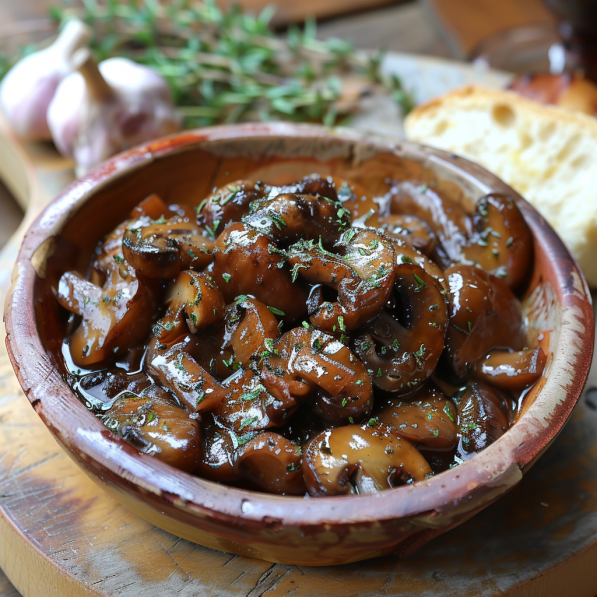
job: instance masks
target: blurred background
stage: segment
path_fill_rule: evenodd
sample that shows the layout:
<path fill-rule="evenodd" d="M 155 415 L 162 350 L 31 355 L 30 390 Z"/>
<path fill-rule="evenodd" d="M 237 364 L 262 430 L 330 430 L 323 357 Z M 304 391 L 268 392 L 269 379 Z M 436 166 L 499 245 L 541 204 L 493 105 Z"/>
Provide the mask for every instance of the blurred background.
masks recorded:
<path fill-rule="evenodd" d="M 361 48 L 377 48 L 382 46 L 391 51 L 420 53 L 434 56 L 464 59 L 470 57 L 480 43 L 499 32 L 528 25 L 554 26 L 555 18 L 540 0 L 325 0 L 279 0 L 273 3 L 277 9 L 273 23 L 281 29 L 292 23 L 299 23 L 308 17 L 316 17 L 320 23 L 319 33 L 322 39 L 330 36 L 346 38 Z M 17 21 L 46 18 L 50 5 L 57 4 L 51 0 L 1 0 L 0 5 L 0 28 L 6 30 Z M 272 2 L 268 0 L 244 0 L 238 3 L 247 10 L 257 12 Z M 229 0 L 219 0 L 218 5 L 224 8 L 232 4 Z M 74 6 L 81 2 L 73 1 Z"/>

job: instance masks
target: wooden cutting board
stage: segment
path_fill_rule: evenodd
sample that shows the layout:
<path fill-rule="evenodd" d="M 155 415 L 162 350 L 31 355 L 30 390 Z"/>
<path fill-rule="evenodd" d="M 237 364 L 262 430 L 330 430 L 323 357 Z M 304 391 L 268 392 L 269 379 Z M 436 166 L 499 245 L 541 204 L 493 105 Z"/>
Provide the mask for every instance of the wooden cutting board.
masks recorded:
<path fill-rule="evenodd" d="M 339 567 L 313 568 L 279 565 L 214 551 L 187 542 L 148 524 L 111 499 L 70 460 L 45 428 L 23 394 L 12 371 L 2 342 L 0 346 L 0 565 L 19 592 L 26 597 L 117 596 L 124 597 L 215 596 L 280 597 L 286 595 L 309 597 L 317 595 L 491 596 L 496 595 L 568 596 L 591 597 L 597 593 L 597 370 L 593 368 L 588 386 L 596 388 L 583 396 L 568 425 L 550 449 L 511 493 L 460 527 L 432 541 L 413 556 L 401 561 L 391 557 Z M 26 220 L 0 254 L 0 295 L 3 302 L 16 252 L 27 225 L 45 203 L 72 179 L 71 163 L 59 157 L 50 145 L 20 145 L 0 120 L 0 176 L 26 210 Z"/>

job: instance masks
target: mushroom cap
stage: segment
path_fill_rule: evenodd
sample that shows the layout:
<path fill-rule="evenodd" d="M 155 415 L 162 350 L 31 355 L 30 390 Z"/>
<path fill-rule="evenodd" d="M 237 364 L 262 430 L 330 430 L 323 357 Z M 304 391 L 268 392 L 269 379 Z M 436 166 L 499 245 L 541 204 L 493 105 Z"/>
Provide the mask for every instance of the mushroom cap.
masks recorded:
<path fill-rule="evenodd" d="M 432 472 L 427 462 L 415 447 L 407 440 L 400 438 L 383 425 L 368 426 L 349 425 L 328 430 L 311 439 L 304 451 L 303 464 L 303 475 L 310 495 L 325 495 L 329 496 L 350 493 L 368 494 L 391 488 L 399 480 L 422 480 Z"/>
<path fill-rule="evenodd" d="M 127 392 L 117 399 L 112 407 L 103 417 L 104 424 L 142 452 L 153 455 L 164 462 L 184 471 L 191 472 L 195 469 L 201 458 L 202 446 L 200 429 L 197 421 L 190 418 L 187 411 L 159 395 L 152 386 L 138 395 Z"/>
<path fill-rule="evenodd" d="M 449 300 L 449 321 L 446 339 L 447 359 L 458 378 L 464 378 L 468 366 L 490 350 L 500 348 L 522 349 L 526 343 L 520 302 L 503 280 L 499 279 L 479 268 L 468 265 L 454 265 L 445 270 L 450 285 Z"/>

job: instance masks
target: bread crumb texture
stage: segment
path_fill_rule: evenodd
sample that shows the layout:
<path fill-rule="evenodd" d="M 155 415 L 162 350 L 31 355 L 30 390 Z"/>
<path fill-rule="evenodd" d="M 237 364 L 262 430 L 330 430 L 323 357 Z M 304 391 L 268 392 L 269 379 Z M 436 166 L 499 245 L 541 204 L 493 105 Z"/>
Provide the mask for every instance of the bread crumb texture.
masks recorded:
<path fill-rule="evenodd" d="M 413 110 L 406 119 L 405 130 L 408 137 L 412 140 L 461 155 L 486 167 L 525 197 L 545 218 L 559 234 L 581 266 L 590 285 L 597 288 L 597 119 L 590 116 L 540 104 L 511 92 L 468 87 L 453 92 Z"/>

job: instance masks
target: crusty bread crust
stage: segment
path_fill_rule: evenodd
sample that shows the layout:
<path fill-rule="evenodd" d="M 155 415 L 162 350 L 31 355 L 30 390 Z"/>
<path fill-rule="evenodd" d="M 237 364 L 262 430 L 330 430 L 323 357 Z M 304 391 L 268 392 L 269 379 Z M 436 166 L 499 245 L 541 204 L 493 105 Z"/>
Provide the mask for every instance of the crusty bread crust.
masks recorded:
<path fill-rule="evenodd" d="M 512 186 L 534 205 L 558 232 L 580 264 L 591 286 L 597 286 L 597 118 L 555 106 L 547 106 L 520 96 L 514 92 L 467 87 L 450 93 L 414 109 L 405 120 L 405 132 L 410 139 L 459 154 L 483 165 Z"/>

